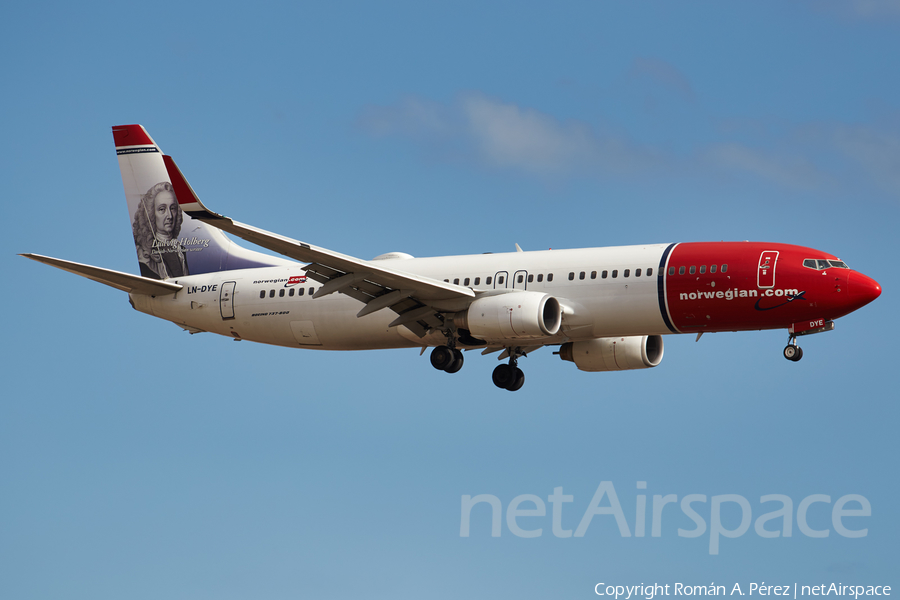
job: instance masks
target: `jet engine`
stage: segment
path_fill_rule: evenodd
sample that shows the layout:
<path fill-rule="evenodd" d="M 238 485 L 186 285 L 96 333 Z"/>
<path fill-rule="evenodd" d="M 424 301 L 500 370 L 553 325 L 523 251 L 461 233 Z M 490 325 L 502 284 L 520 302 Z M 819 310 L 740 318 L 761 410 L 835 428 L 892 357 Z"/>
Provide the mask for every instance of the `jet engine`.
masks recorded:
<path fill-rule="evenodd" d="M 565 343 L 560 348 L 559 354 L 562 359 L 575 363 L 579 370 L 594 372 L 639 369 L 657 366 L 662 361 L 664 345 L 662 337 L 658 335 L 602 338 Z"/>
<path fill-rule="evenodd" d="M 560 329 L 562 317 L 562 309 L 557 299 L 545 293 L 522 291 L 484 297 L 473 301 L 467 310 L 454 315 L 454 321 L 459 328 L 467 329 L 473 337 L 487 341 L 502 341 L 541 338 L 555 335 Z"/>

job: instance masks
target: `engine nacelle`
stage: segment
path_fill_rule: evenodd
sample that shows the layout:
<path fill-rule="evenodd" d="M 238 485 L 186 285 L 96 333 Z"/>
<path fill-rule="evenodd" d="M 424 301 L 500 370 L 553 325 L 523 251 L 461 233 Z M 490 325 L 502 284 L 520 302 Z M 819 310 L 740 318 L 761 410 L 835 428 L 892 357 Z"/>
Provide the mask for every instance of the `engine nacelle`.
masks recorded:
<path fill-rule="evenodd" d="M 562 317 L 562 309 L 556 298 L 545 293 L 522 291 L 483 297 L 472 302 L 467 311 L 457 314 L 454 319 L 458 327 L 467 329 L 473 337 L 487 341 L 500 341 L 542 338 L 555 335 L 560 329 Z"/>
<path fill-rule="evenodd" d="M 574 362 L 579 370 L 592 372 L 624 370 L 648 368 L 657 366 L 662 361 L 664 345 L 662 335 L 602 338 L 565 343 L 561 346 L 559 354 L 563 360 Z"/>

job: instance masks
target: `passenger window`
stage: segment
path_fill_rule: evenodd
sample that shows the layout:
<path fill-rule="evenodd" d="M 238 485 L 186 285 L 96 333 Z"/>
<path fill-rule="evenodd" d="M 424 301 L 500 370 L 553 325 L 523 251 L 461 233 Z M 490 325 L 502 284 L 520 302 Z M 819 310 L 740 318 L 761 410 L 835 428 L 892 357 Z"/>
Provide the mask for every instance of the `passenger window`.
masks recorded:
<path fill-rule="evenodd" d="M 468 277 L 464 279 L 463 285 L 465 286 L 469 286 L 470 282 L 470 277 L 469 279 Z"/>
<path fill-rule="evenodd" d="M 518 275 L 517 280 L 518 283 L 520 284 L 524 282 L 524 276 L 522 275 Z"/>
<path fill-rule="evenodd" d="M 310 287 L 309 290 L 309 295 L 313 295 L 315 290 L 315 288 L 314 287 Z"/>
<path fill-rule="evenodd" d="M 586 273 L 582 271 L 581 273 L 580 271 L 579 278 L 580 280 L 584 280 L 585 278 Z"/>
<path fill-rule="evenodd" d="M 683 266 L 679 267 L 678 274 L 680 275 L 684 275 L 685 273 L 685 268 L 686 267 Z"/>
<path fill-rule="evenodd" d="M 458 279 L 460 278 L 454 278 L 453 283 L 456 285 L 458 285 L 460 280 Z"/>
<path fill-rule="evenodd" d="M 696 267 L 692 265 L 689 270 L 690 274 L 694 275 L 696 271 Z"/>
<path fill-rule="evenodd" d="M 553 278 L 553 274 L 552 273 L 548 273 L 547 277 L 547 281 L 550 282 L 552 282 Z"/>
<path fill-rule="evenodd" d="M 727 264 L 723 264 L 720 271 L 721 273 L 725 273 L 727 272 L 728 266 Z"/>
<path fill-rule="evenodd" d="M 716 273 L 717 267 L 718 266 L 714 264 L 710 266 L 710 273 L 712 274 Z"/>
<path fill-rule="evenodd" d="M 706 272 L 706 265 L 702 265 L 700 268 L 700 274 L 705 274 Z"/>
<path fill-rule="evenodd" d="M 608 276 L 608 272 L 607 270 L 603 270 L 601 274 L 601 278 L 605 280 Z"/>
<path fill-rule="evenodd" d="M 534 278 L 534 275 L 530 274 L 528 276 L 528 281 L 529 283 L 533 282 Z"/>
<path fill-rule="evenodd" d="M 449 283 L 449 279 L 444 279 L 444 282 Z"/>
<path fill-rule="evenodd" d="M 491 278 L 490 276 L 486 278 L 485 283 L 487 285 L 491 285 L 492 281 L 492 276 Z"/>
<path fill-rule="evenodd" d="M 543 280 L 543 274 L 538 274 L 537 279 L 538 282 L 542 282 Z"/>
<path fill-rule="evenodd" d="M 298 296 L 303 296 L 304 294 L 305 288 L 302 288 L 302 287 L 298 289 Z"/>
<path fill-rule="evenodd" d="M 612 273 L 612 278 L 617 278 L 618 272 L 618 270 L 613 270 Z"/>
<path fill-rule="evenodd" d="M 630 269 L 625 269 L 623 275 L 626 278 L 630 276 Z"/>
<path fill-rule="evenodd" d="M 480 284 L 480 277 L 476 277 L 474 280 L 474 285 L 476 285 L 476 286 Z"/>
<path fill-rule="evenodd" d="M 591 274 L 591 279 L 596 279 L 597 277 L 597 273 L 596 271 L 592 271 Z"/>
<path fill-rule="evenodd" d="M 285 291 L 283 288 L 279 290 L 279 297 L 284 297 L 285 295 Z"/>
<path fill-rule="evenodd" d="M 498 276 L 497 279 L 497 283 L 500 284 L 504 284 L 505 280 L 505 277 L 503 276 Z"/>
<path fill-rule="evenodd" d="M 295 295 L 295 289 L 293 288 L 292 287 L 289 291 L 289 296 L 292 297 Z"/>
<path fill-rule="evenodd" d="M 635 277 L 640 277 L 641 275 L 641 269 L 636 269 L 635 272 Z"/>
<path fill-rule="evenodd" d="M 568 276 L 568 278 L 570 281 L 574 280 L 575 275 L 574 272 L 570 272 Z"/>
<path fill-rule="evenodd" d="M 260 298 L 262 299 L 265 298 L 266 293 L 265 290 L 261 290 L 260 294 Z"/>
<path fill-rule="evenodd" d="M 675 268 L 670 266 L 668 275 L 674 275 L 675 273 Z"/>
<path fill-rule="evenodd" d="M 646 271 L 646 276 L 651 277 L 653 273 L 653 269 L 652 268 L 648 268 Z"/>

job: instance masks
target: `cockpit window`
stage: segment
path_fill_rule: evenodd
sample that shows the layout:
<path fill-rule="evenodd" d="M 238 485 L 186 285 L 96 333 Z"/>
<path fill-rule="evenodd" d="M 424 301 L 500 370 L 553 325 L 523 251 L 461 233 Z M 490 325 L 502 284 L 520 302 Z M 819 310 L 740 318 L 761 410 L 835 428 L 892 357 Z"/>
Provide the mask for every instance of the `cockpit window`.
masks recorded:
<path fill-rule="evenodd" d="M 830 268 L 839 268 L 850 269 L 843 261 L 839 260 L 809 259 L 805 259 L 803 262 L 803 266 L 809 268 L 817 270 L 824 270 Z"/>

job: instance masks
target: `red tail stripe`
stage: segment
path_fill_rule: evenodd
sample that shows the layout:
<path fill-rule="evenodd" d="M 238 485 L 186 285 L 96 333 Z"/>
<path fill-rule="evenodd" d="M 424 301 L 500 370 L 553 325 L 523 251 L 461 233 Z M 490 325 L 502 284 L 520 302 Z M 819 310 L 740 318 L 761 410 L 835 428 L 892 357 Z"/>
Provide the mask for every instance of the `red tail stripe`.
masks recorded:
<path fill-rule="evenodd" d="M 170 156 L 163 155 L 163 159 L 175 192 L 176 199 L 181 206 L 185 205 L 197 203 L 198 201 L 193 191 Z"/>
<path fill-rule="evenodd" d="M 135 124 L 130 125 L 116 126 L 112 128 L 116 147 L 144 145 L 155 145 L 153 141 L 149 136 L 141 125 Z"/>

